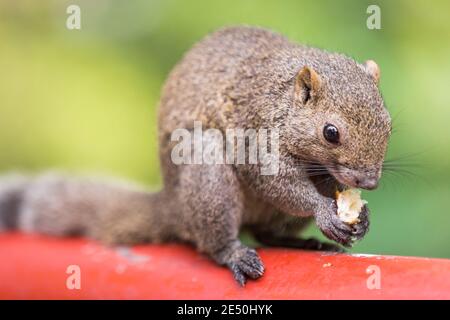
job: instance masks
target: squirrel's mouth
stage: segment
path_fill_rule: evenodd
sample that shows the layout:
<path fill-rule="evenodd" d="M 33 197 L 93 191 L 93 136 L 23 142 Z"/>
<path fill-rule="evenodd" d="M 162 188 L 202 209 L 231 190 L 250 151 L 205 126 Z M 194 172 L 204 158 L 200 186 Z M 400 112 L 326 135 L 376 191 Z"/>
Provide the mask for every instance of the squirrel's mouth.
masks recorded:
<path fill-rule="evenodd" d="M 327 169 L 330 175 L 331 175 L 341 184 L 345 187 L 347 188 L 356 187 L 352 179 L 341 174 L 339 170 L 338 170 L 334 167 L 327 167 Z"/>
<path fill-rule="evenodd" d="M 353 169 L 338 165 L 336 165 L 331 167 L 327 167 L 328 172 L 335 177 L 336 180 L 347 187 L 360 188 L 368 190 L 372 190 L 377 188 L 379 180 L 381 174 L 380 170 L 375 169 L 373 170 L 359 170 Z"/>
<path fill-rule="evenodd" d="M 373 166 L 369 168 L 355 169 L 336 163 L 330 163 L 326 164 L 314 162 L 309 162 L 294 155 L 291 156 L 301 162 L 304 169 L 309 178 L 315 185 L 317 190 L 322 193 L 320 189 L 327 189 L 331 188 L 332 192 L 325 191 L 326 194 L 330 193 L 334 196 L 334 192 L 337 190 L 341 191 L 347 188 L 360 188 L 368 190 L 374 190 L 378 185 L 378 183 L 381 176 L 381 169 L 377 166 Z"/>
<path fill-rule="evenodd" d="M 342 191 L 346 186 L 343 185 L 340 180 L 335 177 L 326 166 L 321 166 L 321 169 L 316 169 L 319 167 L 315 167 L 315 172 L 320 171 L 320 174 L 308 174 L 308 178 L 312 181 L 317 191 L 322 195 L 330 198 L 335 199 L 336 190 Z"/>

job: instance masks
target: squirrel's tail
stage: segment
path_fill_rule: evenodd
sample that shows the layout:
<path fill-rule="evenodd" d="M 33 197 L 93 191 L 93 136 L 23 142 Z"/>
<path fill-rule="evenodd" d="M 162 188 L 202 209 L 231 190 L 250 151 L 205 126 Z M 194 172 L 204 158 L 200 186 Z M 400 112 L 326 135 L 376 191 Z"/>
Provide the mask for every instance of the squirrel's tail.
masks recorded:
<path fill-rule="evenodd" d="M 18 226 L 18 221 L 20 210 L 21 205 L 23 201 L 24 193 L 29 183 L 29 178 L 18 174 L 10 174 L 0 178 L 0 232 L 8 230 L 16 229 Z"/>
<path fill-rule="evenodd" d="M 132 184 L 109 179 L 78 178 L 59 173 L 53 172 L 31 178 L 15 175 L 11 175 L 0 178 L 0 231 L 14 229 L 29 232 L 61 236 L 72 235 L 84 235 L 111 244 L 119 243 L 126 244 L 159 241 L 171 238 L 174 232 L 174 225 L 172 202 L 173 198 L 162 192 L 152 193 Z"/>

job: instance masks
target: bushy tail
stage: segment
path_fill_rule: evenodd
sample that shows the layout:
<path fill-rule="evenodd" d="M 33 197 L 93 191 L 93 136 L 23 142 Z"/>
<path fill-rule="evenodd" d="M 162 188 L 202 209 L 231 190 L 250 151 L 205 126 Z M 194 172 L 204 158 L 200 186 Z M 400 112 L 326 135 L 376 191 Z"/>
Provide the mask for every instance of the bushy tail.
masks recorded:
<path fill-rule="evenodd" d="M 21 204 L 22 204 L 24 192 L 29 182 L 29 178 L 21 175 L 15 174 L 11 174 L 4 176 L 0 177 L 0 232 L 7 230 L 16 229 L 18 225 L 18 218 Z"/>
<path fill-rule="evenodd" d="M 82 235 L 97 239 L 109 244 L 139 243 L 153 241 L 160 241 L 172 237 L 177 220 L 173 218 L 172 197 L 167 196 L 162 192 L 153 193 L 132 184 L 120 182 L 113 179 L 98 179 L 94 177 L 75 177 L 57 172 L 49 172 L 42 175 L 29 177 L 17 175 L 9 175 L 0 177 L 0 231 L 15 229 L 25 232 L 39 233 L 58 236 L 77 235 Z"/>

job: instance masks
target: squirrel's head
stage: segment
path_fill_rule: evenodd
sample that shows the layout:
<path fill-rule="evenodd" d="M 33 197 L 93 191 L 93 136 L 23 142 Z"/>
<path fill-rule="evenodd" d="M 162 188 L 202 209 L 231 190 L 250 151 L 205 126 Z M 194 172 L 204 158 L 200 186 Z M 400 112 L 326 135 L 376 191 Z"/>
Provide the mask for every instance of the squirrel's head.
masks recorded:
<path fill-rule="evenodd" d="M 322 166 L 341 183 L 353 187 L 368 189 L 373 189 L 377 187 L 381 172 L 388 141 L 391 131 L 391 120 L 378 88 L 380 72 L 376 63 L 371 61 L 361 64 L 340 55 L 333 55 L 327 63 L 322 63 L 301 68 L 294 79 L 293 100 L 285 128 L 288 130 L 287 144 L 288 152 L 293 155 Z"/>

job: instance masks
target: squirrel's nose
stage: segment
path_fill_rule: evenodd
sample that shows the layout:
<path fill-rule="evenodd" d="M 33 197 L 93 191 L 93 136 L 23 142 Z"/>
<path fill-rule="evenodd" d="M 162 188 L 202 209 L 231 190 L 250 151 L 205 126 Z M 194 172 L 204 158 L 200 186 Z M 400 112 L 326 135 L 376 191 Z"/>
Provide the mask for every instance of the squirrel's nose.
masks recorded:
<path fill-rule="evenodd" d="M 373 189 L 377 188 L 378 184 L 378 177 L 365 177 L 363 178 L 357 178 L 355 182 L 358 187 L 361 188 L 369 190 L 373 190 Z"/>

